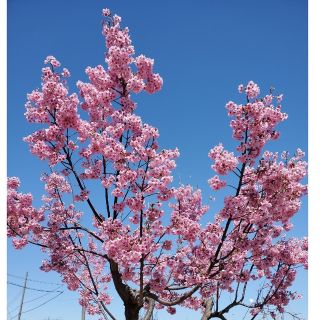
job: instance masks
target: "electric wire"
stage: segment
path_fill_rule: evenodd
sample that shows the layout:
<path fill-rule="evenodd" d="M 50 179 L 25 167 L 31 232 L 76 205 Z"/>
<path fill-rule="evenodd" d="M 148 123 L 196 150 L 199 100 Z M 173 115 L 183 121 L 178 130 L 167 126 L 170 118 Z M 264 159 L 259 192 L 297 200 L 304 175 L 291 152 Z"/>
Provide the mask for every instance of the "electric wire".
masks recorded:
<path fill-rule="evenodd" d="M 9 305 L 13 303 L 15 301 L 21 296 L 21 292 L 20 292 L 15 296 L 11 299 L 11 300 L 7 302 L 7 305 Z"/>
<path fill-rule="evenodd" d="M 24 301 L 24 304 L 26 304 L 40 299 L 48 295 L 52 294 L 52 292 L 47 292 L 37 297 L 30 300 Z M 19 308 L 19 305 L 12 310 L 10 311 L 13 312 Z M 64 285 L 62 283 L 60 286 L 55 289 L 58 289 Z M 59 291 L 52 291 L 55 292 L 61 292 Z"/>
<path fill-rule="evenodd" d="M 47 292 L 42 295 L 38 297 L 34 298 L 30 300 L 25 301 L 24 304 L 32 302 L 40 299 L 50 294 L 51 293 L 53 292 Z M 60 286 L 55 289 L 58 289 L 64 285 L 60 285 Z M 53 291 L 56 292 L 60 292 L 58 291 Z"/>
<path fill-rule="evenodd" d="M 62 290 L 61 292 L 57 294 L 57 295 L 50 299 L 37 306 L 22 312 L 22 314 L 27 313 L 39 308 L 53 300 L 59 297 L 63 292 Z M 16 318 L 19 314 L 16 314 L 12 319 Z"/>
<path fill-rule="evenodd" d="M 56 283 L 43 281 L 30 279 L 28 277 L 28 283 L 29 281 L 31 282 L 42 283 L 52 285 L 61 285 L 61 283 Z M 17 278 L 20 279 L 25 279 L 25 277 L 15 275 L 8 273 L 7 275 L 11 277 Z"/>
<path fill-rule="evenodd" d="M 47 290 L 30 287 L 24 286 L 20 284 L 9 281 L 7 281 L 7 284 L 15 286 L 29 290 L 40 292 L 45 292 L 45 293 L 37 297 L 30 300 L 25 301 L 24 303 L 30 303 L 40 299 L 52 293 L 58 293 L 58 294 L 51 298 L 43 302 L 38 305 L 27 310 L 22 312 L 22 314 L 33 311 L 34 310 L 39 308 L 57 298 L 65 291 L 57 290 L 63 286 L 63 284 L 61 283 L 56 283 L 37 280 L 32 279 L 28 279 L 28 281 L 32 282 L 45 284 L 50 285 L 57 285 L 58 287 L 53 290 Z M 19 314 L 14 315 L 12 318 L 12 314 L 17 308 L 18 310 L 19 306 L 10 311 L 7 307 L 9 313 L 10 319 L 11 320 L 15 319 Z M 21 279 L 26 279 L 23 277 L 19 276 L 8 273 L 7 275 L 14 278 Z M 11 303 L 17 299 L 21 294 L 20 292 L 14 299 L 10 300 L 10 304 Z"/>
<path fill-rule="evenodd" d="M 18 300 L 19 296 L 20 297 L 22 293 L 21 291 L 19 292 L 18 293 L 18 294 L 14 296 L 11 300 L 7 302 L 7 309 L 10 319 L 10 320 L 14 317 L 12 317 L 12 313 L 19 308 L 19 305 L 14 308 L 15 309 L 10 310 L 10 307 L 8 307 Z"/>
<path fill-rule="evenodd" d="M 52 290 L 46 290 L 34 288 L 29 287 L 25 287 L 26 289 L 35 291 L 44 292 L 60 292 L 60 293 L 64 291 Z M 23 288 L 24 288 L 24 286 L 19 284 L 14 283 L 9 281 L 6 282 L 11 285 L 16 286 Z"/>

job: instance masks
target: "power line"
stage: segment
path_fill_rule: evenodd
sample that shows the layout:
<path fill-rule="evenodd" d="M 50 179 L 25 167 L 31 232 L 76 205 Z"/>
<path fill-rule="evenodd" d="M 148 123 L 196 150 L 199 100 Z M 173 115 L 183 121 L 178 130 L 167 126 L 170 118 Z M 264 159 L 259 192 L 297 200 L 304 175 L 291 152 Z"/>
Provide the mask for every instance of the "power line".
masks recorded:
<path fill-rule="evenodd" d="M 64 291 L 52 290 L 46 290 L 34 288 L 29 287 L 25 287 L 26 289 L 31 290 L 43 292 L 58 292 L 62 293 Z M 24 286 L 19 284 L 14 283 L 9 281 L 7 281 L 8 284 L 24 288 Z"/>
<path fill-rule="evenodd" d="M 35 307 L 22 312 L 23 314 L 29 312 L 33 311 L 33 310 L 37 309 L 53 300 L 60 296 L 63 292 L 62 290 L 61 292 L 57 294 L 57 295 L 50 299 Z M 18 315 L 19 314 L 15 315 L 12 319 L 16 318 Z"/>
<path fill-rule="evenodd" d="M 39 292 L 45 292 L 45 294 L 40 295 L 40 296 L 30 300 L 21 303 L 19 313 L 12 317 L 12 314 L 10 313 L 10 320 L 12 320 L 18 317 L 20 320 L 21 316 L 21 315 L 39 308 L 57 298 L 65 291 L 58 290 L 56 290 L 60 288 L 64 285 L 61 283 L 57 283 L 42 281 L 31 279 L 28 278 L 28 281 L 50 285 L 55 285 L 59 286 L 56 289 L 52 290 L 48 290 L 40 289 L 32 287 L 28 287 L 26 283 L 27 275 L 26 278 L 8 273 L 7 276 L 25 280 L 24 285 L 9 281 L 7 281 L 7 284 L 23 288 L 23 291 L 27 290 L 31 290 Z M 22 307 L 21 309 L 22 304 L 29 303 L 40 299 L 52 293 L 58 293 L 53 297 L 43 302 L 36 306 L 25 311 L 22 311 Z M 16 310 L 18 308 L 15 308 L 12 312 Z M 7 310 L 10 312 L 9 309 Z"/>
<path fill-rule="evenodd" d="M 46 304 L 60 296 L 63 292 L 62 290 L 61 292 L 57 294 L 57 295 L 50 299 L 35 307 L 27 310 L 22 313 L 26 313 L 34 310 L 41 307 L 42 306 Z"/>
<path fill-rule="evenodd" d="M 7 308 L 8 314 L 9 312 L 10 320 L 14 319 L 13 318 L 12 315 L 9 309 L 10 308 Z"/>
<path fill-rule="evenodd" d="M 54 292 L 60 292 L 58 291 L 54 291 L 52 292 L 47 292 L 37 297 L 30 300 L 25 301 L 24 304 L 26 304 L 40 299 L 44 297 L 53 293 Z M 19 306 L 16 307 L 12 310 L 10 311 L 13 312 L 19 308 Z M 62 284 L 55 289 L 57 289 L 63 286 L 63 284 Z M 9 309 L 8 310 L 9 312 Z"/>
<path fill-rule="evenodd" d="M 33 299 L 26 301 L 25 304 L 28 303 L 38 300 L 44 297 L 45 296 L 49 295 L 49 294 L 53 292 L 47 292 L 42 295 Z M 63 286 L 64 285 L 60 285 L 60 286 L 55 289 L 57 289 Z M 55 292 L 60 292 L 60 291 L 52 291 Z M 64 291 L 61 291 L 61 293 L 62 292 Z"/>
<path fill-rule="evenodd" d="M 14 299 L 13 297 L 8 303 L 7 301 L 7 305 L 9 305 L 16 301 L 18 298 L 19 296 L 20 298 L 21 292 L 19 292 L 15 297 L 14 295 Z"/>
<path fill-rule="evenodd" d="M 28 277 L 28 281 L 33 282 L 42 283 L 52 285 L 61 285 L 61 283 L 56 283 L 43 281 L 30 279 Z M 8 273 L 7 275 L 11 277 L 17 278 L 20 279 L 24 279 L 24 277 L 19 276 Z"/>
<path fill-rule="evenodd" d="M 17 302 L 18 298 L 21 296 L 22 292 L 21 291 L 8 302 L 7 303 L 7 310 L 9 314 L 10 318 L 10 320 L 13 318 L 12 315 L 13 312 L 16 312 L 17 309 L 19 309 L 20 305 L 18 305 L 12 309 L 11 311 L 9 306 L 15 302 Z"/>

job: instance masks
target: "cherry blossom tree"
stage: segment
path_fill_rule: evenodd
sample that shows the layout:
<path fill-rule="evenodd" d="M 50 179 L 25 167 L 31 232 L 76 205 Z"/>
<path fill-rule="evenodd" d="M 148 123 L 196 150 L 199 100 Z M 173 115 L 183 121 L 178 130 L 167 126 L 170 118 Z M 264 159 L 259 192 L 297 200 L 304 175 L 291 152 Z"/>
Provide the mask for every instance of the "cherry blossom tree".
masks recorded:
<path fill-rule="evenodd" d="M 33 195 L 19 192 L 20 180 L 15 177 L 8 178 L 8 236 L 12 237 L 14 247 L 19 250 L 29 244 L 37 245 L 49 256 L 41 265 L 42 271 L 58 271 L 69 290 L 79 291 L 81 304 L 91 314 L 97 314 L 106 319 L 114 319 L 110 289 L 112 285 L 123 302 L 125 319 L 152 319 L 154 308 L 164 308 L 173 315 L 178 305 L 201 311 L 203 320 L 213 318 L 224 319 L 232 308 L 241 307 L 248 310 L 248 317 L 254 319 L 259 316 L 275 319 L 284 312 L 289 301 L 298 298 L 298 294 L 289 290 L 296 276 L 296 269 L 302 266 L 307 267 L 307 239 L 287 238 L 286 233 L 293 227 L 289 220 L 299 211 L 301 198 L 308 191 L 302 181 L 307 172 L 307 164 L 303 159 L 304 153 L 299 149 L 291 158 L 286 151 L 280 155 L 263 150 L 266 143 L 279 137 L 276 126 L 288 117 L 281 110 L 282 95 L 275 96 L 272 91 L 261 98 L 259 86 L 251 81 L 246 85 L 238 86 L 245 99 L 244 105 L 229 101 L 226 106 L 237 147 L 233 152 L 227 151 L 221 143 L 208 152 L 215 175 L 207 181 L 214 191 L 229 187 L 233 192 L 224 199 L 224 205 L 207 224 L 201 222 L 210 209 L 202 203 L 201 191 L 186 185 L 172 186 L 175 159 L 179 156 L 178 150 L 160 149 L 157 141 L 159 134 L 157 129 L 143 122 L 134 112 L 137 106 L 131 95 L 145 91 L 152 94 L 161 89 L 163 80 L 153 69 L 154 60 L 141 55 L 136 57 L 127 28 L 120 28 L 121 18 L 104 8 L 103 34 L 106 40 L 106 68 L 101 65 L 86 68 L 88 83 L 77 82 L 79 94 L 69 92 L 67 82 L 70 72 L 53 56 L 47 56 L 42 73 L 41 89 L 34 90 L 28 96 L 25 115 L 28 122 L 41 124 L 42 128 L 23 139 L 29 144 L 31 153 L 49 164 L 49 170 L 40 177 L 44 184 L 43 204 L 39 209 L 32 206 Z M 248 304 L 247 289 L 255 285 L 256 297 Z M 223 297 L 224 292 L 233 296 L 231 303 L 225 304 Z"/>

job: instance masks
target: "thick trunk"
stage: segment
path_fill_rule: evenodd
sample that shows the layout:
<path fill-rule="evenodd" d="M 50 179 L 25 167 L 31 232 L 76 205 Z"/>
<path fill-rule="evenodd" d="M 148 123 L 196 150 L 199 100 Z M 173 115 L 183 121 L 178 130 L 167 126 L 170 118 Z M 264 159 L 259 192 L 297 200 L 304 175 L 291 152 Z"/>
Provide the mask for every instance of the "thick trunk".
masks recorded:
<path fill-rule="evenodd" d="M 125 309 L 125 319 L 128 320 L 138 320 L 139 316 L 139 311 L 142 307 L 138 305 L 137 301 L 136 296 L 129 286 L 123 283 L 120 272 L 119 273 L 119 268 L 117 263 L 111 259 L 109 259 L 110 264 L 110 268 L 114 284 L 117 291 L 119 295 L 124 303 Z"/>
<path fill-rule="evenodd" d="M 138 320 L 139 318 L 139 312 L 141 308 L 136 304 L 125 304 L 125 319 L 128 320 Z"/>

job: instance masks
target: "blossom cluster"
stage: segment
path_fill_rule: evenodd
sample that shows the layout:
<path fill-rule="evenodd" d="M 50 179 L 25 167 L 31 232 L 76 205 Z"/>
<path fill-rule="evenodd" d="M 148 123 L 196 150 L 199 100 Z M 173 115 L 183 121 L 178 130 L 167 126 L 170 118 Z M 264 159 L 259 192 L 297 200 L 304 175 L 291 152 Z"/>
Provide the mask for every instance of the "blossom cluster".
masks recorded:
<path fill-rule="evenodd" d="M 45 218 L 43 209 L 38 210 L 32 206 L 33 196 L 29 193 L 26 194 L 18 192 L 18 188 L 20 187 L 20 180 L 16 177 L 12 177 L 7 179 L 7 219 L 8 227 L 7 231 L 9 237 L 13 237 L 13 244 L 16 249 L 20 249 L 26 245 L 27 245 L 29 240 L 31 240 L 29 235 L 31 231 L 32 232 L 36 240 L 41 234 L 43 230 L 41 223 Z"/>
<path fill-rule="evenodd" d="M 250 81 L 246 87 L 245 91 L 247 95 L 248 101 L 245 105 L 239 105 L 232 101 L 229 102 L 225 105 L 228 111 L 228 115 L 235 118 L 231 120 L 230 125 L 233 130 L 233 137 L 241 142 L 237 149 L 242 154 L 238 158 L 240 162 L 253 161 L 260 155 L 261 151 L 267 142 L 272 139 L 274 140 L 279 137 L 279 132 L 275 130 L 276 125 L 288 118 L 287 114 L 282 112 L 280 103 L 282 98 L 276 97 L 271 94 L 261 98 L 257 98 L 260 93 L 260 88 L 254 82 Z M 277 105 L 275 106 L 271 103 L 275 100 Z"/>

